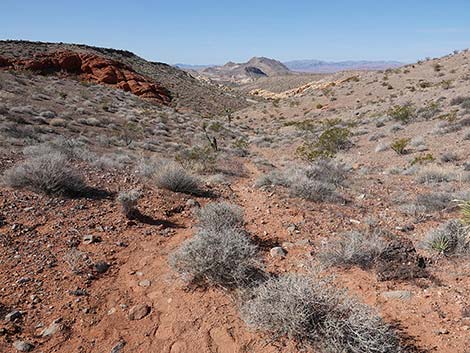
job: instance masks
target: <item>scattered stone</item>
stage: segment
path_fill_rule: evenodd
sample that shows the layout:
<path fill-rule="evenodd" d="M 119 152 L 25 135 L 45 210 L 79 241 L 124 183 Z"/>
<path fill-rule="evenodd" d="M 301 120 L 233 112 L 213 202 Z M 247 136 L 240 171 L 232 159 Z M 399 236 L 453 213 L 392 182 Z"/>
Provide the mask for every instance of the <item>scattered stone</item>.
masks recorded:
<path fill-rule="evenodd" d="M 270 253 L 271 257 L 276 258 L 284 258 L 286 254 L 286 251 L 281 247 L 273 247 L 270 251 Z"/>
<path fill-rule="evenodd" d="M 13 347 L 18 351 L 23 352 L 27 352 L 31 351 L 34 347 L 31 343 L 24 341 L 18 340 L 13 343 Z"/>
<path fill-rule="evenodd" d="M 435 332 L 439 335 L 444 335 L 449 334 L 449 331 L 446 329 L 440 329 Z"/>
<path fill-rule="evenodd" d="M 16 310 L 11 312 L 7 314 L 6 313 L 5 320 L 8 322 L 12 322 L 16 320 L 21 318 L 22 317 L 22 313 L 19 311 Z"/>
<path fill-rule="evenodd" d="M 69 293 L 70 295 L 77 296 L 86 296 L 89 294 L 84 290 L 79 288 L 75 290 L 70 290 Z"/>
<path fill-rule="evenodd" d="M 186 202 L 186 206 L 190 208 L 199 208 L 201 207 L 199 202 L 193 199 L 188 199 Z"/>
<path fill-rule="evenodd" d="M 92 234 L 88 234 L 83 237 L 83 243 L 87 244 L 91 244 L 100 242 L 101 240 L 101 238 Z"/>
<path fill-rule="evenodd" d="M 102 274 L 108 271 L 108 270 L 110 266 L 109 264 L 103 261 L 102 261 L 94 264 L 94 268 L 96 272 Z"/>
<path fill-rule="evenodd" d="M 145 280 L 141 280 L 138 285 L 141 287 L 149 287 L 151 285 L 151 281 L 147 279 L 143 279 Z"/>
<path fill-rule="evenodd" d="M 17 280 L 17 284 L 23 284 L 27 283 L 31 281 L 31 278 L 27 277 L 23 277 Z"/>
<path fill-rule="evenodd" d="M 397 290 L 393 291 L 390 291 L 382 293 L 382 296 L 386 298 L 391 299 L 407 300 L 411 299 L 412 295 L 413 294 L 409 291 L 403 290 Z"/>
<path fill-rule="evenodd" d="M 55 320 L 46 328 L 41 332 L 41 336 L 44 337 L 49 337 L 53 335 L 62 329 L 62 327 L 61 322 L 60 324 L 61 319 L 56 319 L 58 320 Z"/>
<path fill-rule="evenodd" d="M 111 349 L 110 353 L 120 353 L 122 349 L 123 349 L 126 344 L 126 342 L 124 341 L 120 341 Z"/>
<path fill-rule="evenodd" d="M 130 309 L 128 314 L 128 318 L 131 320 L 139 320 L 143 318 L 149 314 L 151 309 L 149 305 L 143 304 L 137 304 Z"/>
<path fill-rule="evenodd" d="M 293 233 L 297 234 L 301 232 L 299 230 L 297 226 L 297 225 L 292 223 L 288 225 L 287 230 L 289 234 L 295 234 Z"/>

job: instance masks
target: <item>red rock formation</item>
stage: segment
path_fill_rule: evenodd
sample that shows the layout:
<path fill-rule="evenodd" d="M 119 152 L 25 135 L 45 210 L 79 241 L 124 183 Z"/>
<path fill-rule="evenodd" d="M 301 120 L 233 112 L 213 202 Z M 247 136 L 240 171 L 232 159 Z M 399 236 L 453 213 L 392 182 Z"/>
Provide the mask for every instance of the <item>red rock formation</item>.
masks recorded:
<path fill-rule="evenodd" d="M 130 67 L 120 62 L 93 54 L 69 51 L 59 51 L 50 53 L 38 55 L 30 59 L 26 59 L 12 60 L 0 57 L 0 68 L 7 68 L 19 70 L 27 70 L 36 71 L 41 73 L 62 72 L 79 75 L 81 79 L 89 81 L 111 85 L 139 96 L 163 104 L 168 104 L 171 100 L 171 94 L 166 88 L 153 81 L 149 78 L 137 73 Z"/>

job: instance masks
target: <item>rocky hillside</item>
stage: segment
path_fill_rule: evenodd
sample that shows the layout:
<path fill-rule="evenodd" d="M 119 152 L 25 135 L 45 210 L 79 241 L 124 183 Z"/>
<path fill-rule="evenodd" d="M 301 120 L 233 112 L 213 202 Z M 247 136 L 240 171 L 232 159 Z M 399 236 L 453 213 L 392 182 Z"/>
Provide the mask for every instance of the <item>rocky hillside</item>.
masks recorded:
<path fill-rule="evenodd" d="M 75 52 L 82 56 L 87 55 L 102 61 L 109 60 L 134 72 L 141 78 L 145 77 L 147 81 L 151 81 L 169 91 L 172 98 L 171 105 L 183 110 L 193 110 L 210 114 L 223 112 L 226 108 L 237 109 L 248 105 L 246 98 L 239 93 L 226 88 L 213 85 L 205 81 L 201 81 L 184 71 L 164 63 L 150 62 L 128 51 L 94 47 L 84 45 L 57 43 L 29 42 L 24 41 L 0 41 L 0 56 L 8 61 L 14 61 L 47 60 L 47 56 L 54 57 L 64 51 Z M 125 85 L 123 82 L 116 85 Z"/>
<path fill-rule="evenodd" d="M 383 70 L 400 67 L 404 65 L 404 63 L 393 61 L 344 61 L 332 62 L 317 60 L 294 60 L 292 61 L 284 62 L 284 65 L 293 71 L 299 72 L 322 73 L 334 73 L 349 70 Z"/>

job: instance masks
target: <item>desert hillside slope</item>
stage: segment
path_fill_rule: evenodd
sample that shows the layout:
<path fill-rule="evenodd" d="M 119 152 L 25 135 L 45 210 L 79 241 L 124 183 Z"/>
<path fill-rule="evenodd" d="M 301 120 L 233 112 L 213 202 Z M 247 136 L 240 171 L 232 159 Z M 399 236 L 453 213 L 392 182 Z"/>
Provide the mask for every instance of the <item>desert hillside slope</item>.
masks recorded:
<path fill-rule="evenodd" d="M 182 109 L 190 109 L 205 113 L 215 112 L 223 112 L 226 108 L 235 109 L 249 105 L 244 97 L 226 88 L 222 88 L 197 79 L 184 71 L 164 63 L 150 62 L 128 51 L 105 48 L 93 47 L 85 45 L 60 43 L 53 43 L 18 41 L 0 41 L 0 53 L 5 58 L 28 59 L 38 55 L 67 50 L 89 53 L 118 61 L 129 66 L 138 73 L 154 80 L 169 90 L 174 97 L 173 104 Z"/>
<path fill-rule="evenodd" d="M 0 68 L 0 352 L 67 352 L 263 353 L 328 352 L 374 353 L 421 352 L 468 353 L 470 333 L 470 53 L 466 51 L 385 71 L 345 72 L 292 79 L 293 75 L 260 78 L 234 89 L 211 85 L 164 64 L 150 63 L 127 52 L 84 46 L 6 41 L 0 43 L 0 56 L 11 61 Z M 85 65 L 82 57 L 74 75 L 54 57 L 52 71 L 25 70 L 25 60 L 58 52 L 82 52 L 112 60 L 112 72 L 122 80 L 110 80 L 108 66 Z M 124 83 L 156 84 L 154 93 L 169 93 L 157 101 L 118 86 Z"/>

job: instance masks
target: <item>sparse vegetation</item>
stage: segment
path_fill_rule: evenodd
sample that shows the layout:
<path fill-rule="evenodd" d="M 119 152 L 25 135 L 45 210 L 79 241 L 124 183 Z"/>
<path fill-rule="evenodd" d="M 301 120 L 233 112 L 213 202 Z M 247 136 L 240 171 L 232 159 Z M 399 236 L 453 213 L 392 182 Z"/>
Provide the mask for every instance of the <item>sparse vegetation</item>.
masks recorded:
<path fill-rule="evenodd" d="M 313 280 L 306 276 L 298 275 L 283 275 L 276 278 L 272 278 L 253 289 L 248 298 L 241 303 L 241 316 L 250 327 L 269 332 L 275 337 L 287 336 L 306 346 L 314 346 L 325 352 L 341 352 L 370 353 L 368 352 L 396 353 L 401 351 L 399 341 L 391 329 L 371 308 L 352 299 L 320 279 Z"/>
<path fill-rule="evenodd" d="M 137 212 L 137 209 L 136 209 L 138 201 L 141 196 L 141 193 L 137 190 L 130 190 L 128 191 L 123 191 L 118 194 L 117 200 L 119 203 L 121 207 L 123 214 L 129 219 L 130 219 L 134 218 Z"/>
<path fill-rule="evenodd" d="M 403 105 L 397 105 L 392 108 L 388 111 L 388 115 L 395 120 L 396 120 L 404 124 L 409 122 L 410 120 L 414 118 L 415 114 L 415 107 L 411 104 L 407 104 Z"/>
<path fill-rule="evenodd" d="M 402 155 L 407 153 L 407 152 L 406 148 L 411 139 L 407 138 L 401 138 L 392 142 L 392 143 L 390 146 L 397 154 Z"/>
<path fill-rule="evenodd" d="M 470 254 L 470 245 L 469 228 L 464 225 L 460 220 L 450 220 L 440 226 L 436 229 L 429 232 L 424 239 L 423 244 L 425 247 L 440 254 L 449 255 L 463 255 Z"/>
<path fill-rule="evenodd" d="M 347 267 L 354 266 L 358 266 L 362 268 L 367 268 L 373 265 L 374 261 L 380 254 L 387 244 L 384 234 L 376 230 L 369 232 L 359 232 L 355 231 L 343 233 L 336 239 L 328 242 L 324 247 L 319 254 L 320 261 L 329 266 L 343 266 Z"/>
<path fill-rule="evenodd" d="M 173 162 L 162 162 L 153 175 L 153 180 L 158 187 L 176 192 L 179 192 L 189 194 L 202 194 L 201 184 L 198 178 L 187 172 L 180 164 Z"/>
<path fill-rule="evenodd" d="M 243 229 L 243 212 L 241 207 L 224 202 L 217 203 L 210 203 L 197 212 L 198 220 L 198 226 L 203 229 L 217 232 L 229 229 Z"/>
<path fill-rule="evenodd" d="M 232 228 L 222 229 L 220 224 L 220 231 L 202 229 L 195 235 L 183 243 L 176 252 L 173 253 L 170 258 L 170 264 L 182 277 L 192 284 L 199 286 L 212 285 L 220 286 L 226 288 L 232 288 L 242 286 L 251 282 L 253 277 L 257 275 L 257 270 L 260 264 L 258 259 L 257 248 L 241 230 Z"/>
<path fill-rule="evenodd" d="M 5 172 L 3 178 L 6 184 L 11 187 L 21 189 L 27 189 L 36 192 L 41 192 L 49 195 L 72 196 L 79 196 L 87 190 L 86 184 L 83 178 L 70 164 L 66 156 L 59 153 L 49 153 L 29 158 Z"/>

